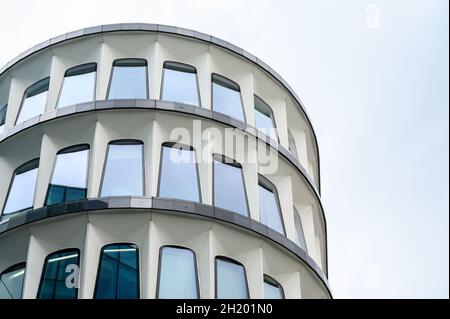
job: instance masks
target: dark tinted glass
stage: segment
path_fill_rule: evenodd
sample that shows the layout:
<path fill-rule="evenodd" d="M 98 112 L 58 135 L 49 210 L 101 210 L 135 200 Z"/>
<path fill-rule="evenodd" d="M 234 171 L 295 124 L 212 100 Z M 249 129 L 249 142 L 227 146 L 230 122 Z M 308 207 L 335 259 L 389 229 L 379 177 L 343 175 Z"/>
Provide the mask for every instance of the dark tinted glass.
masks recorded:
<path fill-rule="evenodd" d="M 23 282 L 25 273 L 25 263 L 20 263 L 9 268 L 4 271 L 0 275 L 0 299 L 22 299 Z"/>
<path fill-rule="evenodd" d="M 113 66 L 109 91 L 108 95 L 108 99 L 146 99 L 148 96 L 147 91 L 147 61 L 140 59 L 121 59 L 114 62 Z"/>
<path fill-rule="evenodd" d="M 101 254 L 97 280 L 94 296 L 97 299 L 139 299 L 139 251 L 137 246 L 132 244 L 112 244 L 104 247 Z"/>
<path fill-rule="evenodd" d="M 51 182 L 48 189 L 46 200 L 46 205 L 58 204 L 59 203 L 86 198 L 87 171 L 89 155 L 89 145 L 84 146 L 78 146 L 66 150 L 57 154 Z"/>
<path fill-rule="evenodd" d="M 214 160 L 214 205 L 218 207 L 238 213 L 245 216 L 248 216 L 248 210 L 246 194 L 243 177 L 242 169 L 238 163 L 227 163 L 225 158 L 216 156 Z"/>
<path fill-rule="evenodd" d="M 238 85 L 230 80 L 214 73 L 212 76 L 212 106 L 213 110 L 222 113 L 239 120 L 245 122 L 244 112 L 242 103 L 240 90 Z"/>
<path fill-rule="evenodd" d="M 25 92 L 24 97 L 20 111 L 16 123 L 18 124 L 27 120 L 33 117 L 41 114 L 45 112 L 45 107 L 49 85 L 49 78 L 46 78 L 37 82 L 28 88 Z"/>
<path fill-rule="evenodd" d="M 46 259 L 41 279 L 41 281 L 37 297 L 39 299 L 76 299 L 78 292 L 78 271 L 73 270 L 79 268 L 79 251 L 75 249 L 71 250 L 67 250 L 50 254 Z"/>

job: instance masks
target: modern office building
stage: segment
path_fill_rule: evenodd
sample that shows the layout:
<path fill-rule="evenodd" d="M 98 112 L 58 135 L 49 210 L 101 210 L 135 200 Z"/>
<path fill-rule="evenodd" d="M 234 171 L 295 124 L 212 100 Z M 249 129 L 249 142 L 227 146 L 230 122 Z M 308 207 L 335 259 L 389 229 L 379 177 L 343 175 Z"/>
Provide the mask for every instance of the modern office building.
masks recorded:
<path fill-rule="evenodd" d="M 31 48 L 0 69 L 0 298 L 331 298 L 327 275 L 327 256 L 326 221 L 320 197 L 319 153 L 314 130 L 300 100 L 287 83 L 265 63 L 244 50 L 213 36 L 172 26 L 145 24 L 115 24 L 89 28 L 58 36 Z"/>

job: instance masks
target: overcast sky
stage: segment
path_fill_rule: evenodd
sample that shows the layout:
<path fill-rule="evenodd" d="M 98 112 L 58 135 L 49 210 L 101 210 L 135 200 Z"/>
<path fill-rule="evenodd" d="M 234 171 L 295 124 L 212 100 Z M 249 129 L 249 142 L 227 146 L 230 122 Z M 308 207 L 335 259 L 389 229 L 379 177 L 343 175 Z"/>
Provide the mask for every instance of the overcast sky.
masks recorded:
<path fill-rule="evenodd" d="M 448 0 L 442 0 L 371 0 L 320 0 L 298 1 L 230 0 L 202 1 L 198 0 L 56 1 L 17 1 L 2 1 L 0 25 L 0 65 L 4 64 L 26 49 L 51 37 L 77 29 L 102 24 L 124 22 L 162 23 L 190 28 L 220 37 L 249 51 L 270 65 L 288 81 L 303 101 L 315 127 L 320 148 L 322 181 L 322 197 L 328 224 L 329 262 L 330 282 L 335 298 L 449 298 L 449 292 L 449 89 Z"/>

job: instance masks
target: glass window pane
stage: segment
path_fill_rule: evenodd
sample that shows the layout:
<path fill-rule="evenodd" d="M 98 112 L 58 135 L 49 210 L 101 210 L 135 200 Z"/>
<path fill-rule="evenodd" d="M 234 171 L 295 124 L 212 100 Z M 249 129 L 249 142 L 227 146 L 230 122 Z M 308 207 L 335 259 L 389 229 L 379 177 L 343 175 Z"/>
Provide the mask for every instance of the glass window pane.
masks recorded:
<path fill-rule="evenodd" d="M 213 95 L 213 110 L 230 116 L 243 122 L 245 122 L 245 120 L 243 108 L 240 91 L 239 87 L 233 82 L 229 80 L 217 75 L 213 75 L 212 81 Z"/>
<path fill-rule="evenodd" d="M 295 236 L 295 243 L 304 250 L 307 251 L 307 248 L 304 235 L 303 229 L 299 213 L 298 212 L 294 206 L 294 219 L 296 231 Z"/>
<path fill-rule="evenodd" d="M 76 299 L 78 292 L 77 284 L 78 282 L 73 270 L 74 268 L 79 269 L 79 250 L 74 249 L 51 253 L 46 259 L 37 296 L 37 299 Z"/>
<path fill-rule="evenodd" d="M 74 148 L 74 151 L 65 151 L 57 155 L 54 169 L 46 201 L 46 205 L 50 205 L 72 200 L 85 199 L 87 191 L 86 187 L 87 181 L 87 171 L 89 155 L 89 149 L 85 149 L 89 146 L 80 146 Z"/>
<path fill-rule="evenodd" d="M 294 157 L 294 158 L 298 160 L 298 155 L 296 146 L 294 138 L 289 129 L 288 131 L 288 136 L 289 150 Z"/>
<path fill-rule="evenodd" d="M 22 297 L 23 282 L 25 273 L 25 263 L 20 263 L 4 271 L 0 276 L 0 299 L 21 299 Z"/>
<path fill-rule="evenodd" d="M 159 196 L 186 200 L 200 202 L 199 185 L 196 162 L 195 151 L 187 149 L 183 149 L 167 146 L 162 146 L 162 158 L 160 175 Z"/>
<path fill-rule="evenodd" d="M 45 107 L 49 85 L 49 78 L 46 78 L 34 84 L 25 91 L 24 98 L 16 124 L 23 122 L 33 117 L 41 114 L 45 112 Z"/>
<path fill-rule="evenodd" d="M 126 98 L 135 99 L 145 99 L 148 97 L 147 92 L 147 63 L 145 60 L 137 59 L 124 59 L 115 61 L 113 65 L 111 80 L 108 97 L 108 99 L 128 99 Z"/>
<path fill-rule="evenodd" d="M 262 132 L 273 139 L 277 141 L 277 135 L 273 117 L 272 111 L 270 108 L 266 103 L 256 96 L 254 101 L 255 105 L 255 126 Z"/>
<path fill-rule="evenodd" d="M 144 195 L 143 184 L 143 144 L 109 144 L 102 186 L 101 192 L 101 196 L 119 196 L 123 195 L 140 196 Z"/>
<path fill-rule="evenodd" d="M 34 196 L 37 176 L 39 161 L 38 159 L 29 162 L 25 164 L 16 170 L 13 177 L 3 213 L 5 214 L 9 214 L 27 209 L 33 208 Z"/>
<path fill-rule="evenodd" d="M 284 294 L 281 285 L 277 283 L 272 280 L 265 278 L 264 281 L 264 298 L 267 299 L 284 299 Z"/>
<path fill-rule="evenodd" d="M 80 103 L 89 102 L 94 100 L 96 73 L 96 63 L 90 63 L 69 69 L 66 73 L 64 78 L 58 103 L 58 108 L 73 105 Z"/>
<path fill-rule="evenodd" d="M 197 278 L 195 254 L 189 249 L 170 247 L 162 247 L 160 256 L 159 283 L 157 294 L 158 298 L 179 299 L 197 299 L 199 295 L 197 283 L 198 283 Z"/>
<path fill-rule="evenodd" d="M 199 106 L 200 104 L 199 99 L 197 77 L 195 68 L 177 63 L 169 62 L 164 63 L 164 69 L 162 93 L 162 99 L 165 100 L 189 104 Z"/>
<path fill-rule="evenodd" d="M 140 294 L 139 281 L 139 251 L 137 246 L 132 244 L 112 244 L 104 247 L 102 250 L 94 298 L 97 299 L 138 299 Z"/>
<path fill-rule="evenodd" d="M 245 268 L 240 264 L 231 261 L 216 257 L 215 261 L 216 265 L 216 299 L 249 299 L 247 281 L 245 272 Z"/>
<path fill-rule="evenodd" d="M 0 107 L 0 133 L 1 135 L 4 131 L 4 127 L 6 118 L 7 105 L 3 105 L 5 106 Z"/>
<path fill-rule="evenodd" d="M 259 202 L 260 218 L 260 222 L 275 230 L 283 234 L 284 234 L 283 223 L 282 225 L 281 217 L 277 202 L 278 200 L 273 192 L 264 187 L 259 184 L 258 190 L 259 188 Z"/>
<path fill-rule="evenodd" d="M 218 207 L 238 213 L 245 216 L 248 216 L 248 210 L 246 192 L 241 168 L 234 165 L 223 163 L 222 161 L 214 160 L 214 205 Z"/>

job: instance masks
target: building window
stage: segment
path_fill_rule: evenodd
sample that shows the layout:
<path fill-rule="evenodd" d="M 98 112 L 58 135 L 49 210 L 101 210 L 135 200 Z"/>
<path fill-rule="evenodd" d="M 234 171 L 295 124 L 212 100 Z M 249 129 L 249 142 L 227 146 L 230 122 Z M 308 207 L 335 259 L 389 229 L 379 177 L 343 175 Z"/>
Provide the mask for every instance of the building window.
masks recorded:
<path fill-rule="evenodd" d="M 57 251 L 47 256 L 44 265 L 43 271 L 37 296 L 37 299 L 77 299 L 78 291 L 78 272 L 80 261 L 80 253 L 78 249 L 67 249 L 65 250 Z"/>
<path fill-rule="evenodd" d="M 307 251 L 306 241 L 305 240 L 304 233 L 301 220 L 300 215 L 295 207 L 294 208 L 294 220 L 296 232 L 295 233 L 295 243 L 305 251 Z"/>
<path fill-rule="evenodd" d="M 168 142 L 162 145 L 161 162 L 158 196 L 192 201 L 197 202 L 201 202 L 200 188 L 198 170 L 194 147 L 184 145 L 177 143 Z"/>
<path fill-rule="evenodd" d="M 164 64 L 161 94 L 161 99 L 164 100 L 171 101 L 200 106 L 200 98 L 197 77 L 197 72 L 194 67 L 186 64 L 166 61 Z"/>
<path fill-rule="evenodd" d="M 25 91 L 23 100 L 16 123 L 17 124 L 21 123 L 33 117 L 44 113 L 48 90 L 49 86 L 49 82 L 50 78 L 48 77 L 37 82 L 31 86 Z"/>
<path fill-rule="evenodd" d="M 158 280 L 156 298 L 177 299 L 199 299 L 199 294 L 198 279 L 195 253 L 190 249 L 181 247 L 165 246 L 160 248 Z"/>
<path fill-rule="evenodd" d="M 249 299 L 249 293 L 246 272 L 244 266 L 240 263 L 229 258 L 225 257 L 215 257 L 215 264 L 216 288 L 215 295 L 216 293 L 216 299 Z"/>
<path fill-rule="evenodd" d="M 119 196 L 123 195 L 136 196 L 144 196 L 144 181 L 143 177 L 144 173 L 143 148 L 143 144 L 142 141 L 132 140 L 120 140 L 118 141 L 109 142 L 105 164 L 104 173 L 102 181 L 100 196 Z"/>
<path fill-rule="evenodd" d="M 11 182 L 7 198 L 3 211 L 3 215 L 5 215 L 22 212 L 33 208 L 34 199 L 37 176 L 39 163 L 39 159 L 35 159 L 24 164 L 15 170 Z"/>
<path fill-rule="evenodd" d="M 298 155 L 295 141 L 293 136 L 290 130 L 288 128 L 288 138 L 289 150 L 292 155 L 293 155 L 296 160 L 298 160 Z"/>
<path fill-rule="evenodd" d="M 266 135 L 277 141 L 278 139 L 274 117 L 272 109 L 265 103 L 262 99 L 255 95 L 254 98 L 255 120 L 255 124 L 256 128 Z"/>
<path fill-rule="evenodd" d="M 235 161 L 225 156 L 215 154 L 213 155 L 214 163 L 213 170 L 214 168 L 214 206 L 235 212 L 245 216 L 249 216 L 247 197 L 241 165 Z"/>
<path fill-rule="evenodd" d="M 280 233 L 285 234 L 283 222 L 281 215 L 281 211 L 279 203 L 277 191 L 274 185 L 263 176 L 259 175 L 259 185 L 258 187 L 259 201 L 260 221 L 267 226 L 279 232 Z"/>
<path fill-rule="evenodd" d="M 45 205 L 50 205 L 62 203 L 68 201 L 78 200 L 86 198 L 87 190 L 87 176 L 89 156 L 89 145 L 83 144 L 84 145 L 73 146 L 60 151 L 57 154 L 51 182 L 48 189 L 46 198 Z"/>
<path fill-rule="evenodd" d="M 239 120 L 245 123 L 245 118 L 242 100 L 241 97 L 240 89 L 238 84 L 222 76 L 217 74 L 212 74 L 212 110 L 222 113 Z"/>
<path fill-rule="evenodd" d="M 114 61 L 112 71 L 108 95 L 107 99 L 148 99 L 147 62 L 145 59 L 133 59 L 122 59 Z"/>
<path fill-rule="evenodd" d="M 23 285 L 25 272 L 25 268 L 26 264 L 24 262 L 15 265 L 3 271 L 0 275 L 0 299 L 21 299 L 22 297 Z"/>
<path fill-rule="evenodd" d="M 2 106 L 4 107 L 0 107 L 0 133 L 1 135 L 4 131 L 6 118 L 7 105 Z"/>
<path fill-rule="evenodd" d="M 139 299 L 140 295 L 139 278 L 139 251 L 138 246 L 131 244 L 111 244 L 103 247 L 101 254 L 94 296 L 95 299 Z"/>
<path fill-rule="evenodd" d="M 81 103 L 93 101 L 95 98 L 95 88 L 97 65 L 96 63 L 88 63 L 68 69 L 65 73 L 57 107 L 60 108 Z"/>
<path fill-rule="evenodd" d="M 264 299 L 284 299 L 284 292 L 282 286 L 275 280 L 269 276 L 268 275 L 264 275 Z"/>

